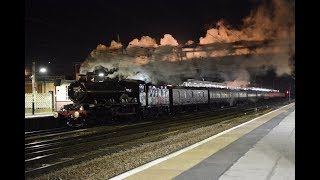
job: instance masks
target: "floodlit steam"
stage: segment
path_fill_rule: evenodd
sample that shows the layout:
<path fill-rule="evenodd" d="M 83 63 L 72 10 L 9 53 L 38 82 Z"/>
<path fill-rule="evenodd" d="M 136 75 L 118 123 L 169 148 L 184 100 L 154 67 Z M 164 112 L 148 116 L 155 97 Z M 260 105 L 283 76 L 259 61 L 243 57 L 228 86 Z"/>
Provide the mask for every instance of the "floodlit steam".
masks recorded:
<path fill-rule="evenodd" d="M 163 46 L 167 45 L 170 46 L 178 46 L 178 44 L 177 40 L 172 37 L 173 36 L 169 34 L 165 34 L 163 38 L 161 39 L 160 40 L 160 45 Z"/>
<path fill-rule="evenodd" d="M 189 78 L 198 79 L 219 79 L 225 81 L 232 86 L 247 86 L 252 74 L 262 74 L 273 68 L 278 76 L 289 74 L 294 70 L 289 59 L 294 59 L 295 55 L 295 32 L 294 1 L 286 0 L 274 0 L 269 4 L 264 4 L 251 11 L 250 15 L 243 19 L 243 23 L 241 28 L 235 29 L 230 25 L 221 20 L 217 22 L 215 27 L 207 30 L 204 37 L 200 37 L 198 43 L 190 40 L 185 43 L 179 42 L 171 34 L 166 34 L 158 41 L 154 38 L 147 36 L 143 36 L 139 39 L 133 39 L 126 48 L 119 42 L 112 41 L 109 47 L 101 44 L 91 52 L 89 57 L 83 63 L 80 69 L 80 73 L 84 74 L 88 72 L 92 72 L 96 67 L 102 67 L 109 73 L 105 75 L 111 78 L 118 77 L 144 80 L 148 82 L 159 83 L 179 84 Z"/>
<path fill-rule="evenodd" d="M 190 40 L 189 40 L 184 44 L 188 46 L 189 45 L 190 45 L 194 44 L 194 41 Z"/>
<path fill-rule="evenodd" d="M 148 36 L 142 36 L 140 40 L 139 39 L 135 39 L 130 42 L 128 46 L 128 48 L 137 47 L 154 47 L 154 48 L 158 47 L 158 44 L 157 44 L 155 39 Z"/>

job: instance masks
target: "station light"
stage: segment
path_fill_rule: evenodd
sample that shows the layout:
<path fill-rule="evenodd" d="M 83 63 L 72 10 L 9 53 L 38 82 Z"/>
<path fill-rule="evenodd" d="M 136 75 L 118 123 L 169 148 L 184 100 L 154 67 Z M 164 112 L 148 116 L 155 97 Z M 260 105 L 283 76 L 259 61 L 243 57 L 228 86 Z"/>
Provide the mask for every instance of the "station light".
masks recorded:
<path fill-rule="evenodd" d="M 39 71 L 41 72 L 39 73 L 46 73 L 47 71 L 47 69 L 43 67 L 42 68 L 41 67 Z"/>

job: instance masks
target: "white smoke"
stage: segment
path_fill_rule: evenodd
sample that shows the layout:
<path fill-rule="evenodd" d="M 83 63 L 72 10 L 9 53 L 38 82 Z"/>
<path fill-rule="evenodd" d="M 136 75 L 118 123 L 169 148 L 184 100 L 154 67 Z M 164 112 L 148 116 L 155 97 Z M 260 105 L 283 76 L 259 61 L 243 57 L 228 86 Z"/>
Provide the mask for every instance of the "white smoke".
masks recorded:
<path fill-rule="evenodd" d="M 195 47 L 183 47 L 171 34 L 165 34 L 159 41 L 159 45 L 154 38 L 147 36 L 143 36 L 139 39 L 135 39 L 130 42 L 127 47 L 123 47 L 122 44 L 112 41 L 110 47 L 100 44 L 90 55 L 81 66 L 80 73 L 92 72 L 96 66 L 102 66 L 107 69 L 117 69 L 119 70 L 108 75 L 111 79 L 118 76 L 125 78 L 138 79 L 154 83 L 163 82 L 172 84 L 181 82 L 188 78 L 200 79 L 217 77 L 226 81 L 243 84 L 250 81 L 250 74 L 264 73 L 271 68 L 275 69 L 276 74 L 280 76 L 286 74 L 290 74 L 293 69 L 290 65 L 289 59 L 295 54 L 295 33 L 294 2 L 283 0 L 273 0 L 271 6 L 264 4 L 251 12 L 249 16 L 243 19 L 243 24 L 241 29 L 233 29 L 223 21 L 219 21 L 214 28 L 209 29 L 204 37 L 199 37 L 199 44 Z M 190 40 L 184 45 L 189 45 L 196 44 Z"/>

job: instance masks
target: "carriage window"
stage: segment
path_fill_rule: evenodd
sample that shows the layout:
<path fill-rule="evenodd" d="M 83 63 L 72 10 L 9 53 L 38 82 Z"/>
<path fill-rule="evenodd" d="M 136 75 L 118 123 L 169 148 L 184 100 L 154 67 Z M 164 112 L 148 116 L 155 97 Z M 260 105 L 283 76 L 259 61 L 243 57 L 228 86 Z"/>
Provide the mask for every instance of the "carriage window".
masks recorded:
<path fill-rule="evenodd" d="M 154 91 L 153 89 L 150 89 L 150 97 L 153 97 Z"/>
<path fill-rule="evenodd" d="M 69 86 L 66 86 L 66 100 L 69 100 L 68 91 Z"/>
<path fill-rule="evenodd" d="M 144 85 L 139 85 L 139 91 L 141 92 L 145 92 Z"/>

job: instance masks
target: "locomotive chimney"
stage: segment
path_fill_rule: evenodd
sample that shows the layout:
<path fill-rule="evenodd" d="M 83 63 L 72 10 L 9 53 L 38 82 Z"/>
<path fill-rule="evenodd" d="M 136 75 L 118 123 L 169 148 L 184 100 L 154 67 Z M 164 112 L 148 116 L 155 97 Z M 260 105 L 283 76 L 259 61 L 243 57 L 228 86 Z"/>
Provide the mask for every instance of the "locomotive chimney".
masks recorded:
<path fill-rule="evenodd" d="M 86 77 L 87 82 L 88 81 L 92 81 L 92 83 L 95 79 L 94 78 L 94 73 L 92 72 L 87 72 Z"/>

